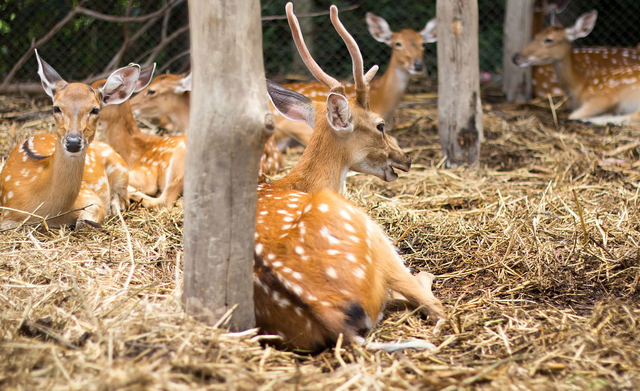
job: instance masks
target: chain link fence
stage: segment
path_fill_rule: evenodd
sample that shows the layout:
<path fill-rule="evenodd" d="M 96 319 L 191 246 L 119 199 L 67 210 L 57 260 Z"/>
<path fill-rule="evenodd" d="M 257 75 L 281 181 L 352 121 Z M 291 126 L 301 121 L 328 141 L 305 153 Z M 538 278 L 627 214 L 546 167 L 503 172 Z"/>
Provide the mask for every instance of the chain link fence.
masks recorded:
<path fill-rule="evenodd" d="M 103 76 L 113 69 L 131 62 L 146 63 L 157 62 L 160 72 L 180 73 L 190 69 L 187 0 L 116 0 L 112 1 L 80 0 L 4 0 L 0 5 L 0 85 L 38 82 L 36 61 L 31 55 L 33 47 L 68 80 L 90 80 Z M 394 0 L 329 1 L 325 0 L 296 0 L 295 8 L 314 56 L 327 72 L 343 79 L 350 79 L 351 63 L 347 50 L 331 25 L 327 13 L 330 4 L 336 4 L 341 11 L 341 19 L 360 45 L 367 67 L 377 64 L 384 70 L 389 62 L 392 48 L 371 38 L 366 26 L 365 13 L 369 11 L 386 19 L 393 31 L 408 28 L 420 31 L 435 14 L 435 1 L 405 2 Z M 596 27 L 590 36 L 576 42 L 576 46 L 636 46 L 640 41 L 640 0 L 573 0 L 557 20 L 565 25 L 572 24 L 579 15 L 592 9 L 600 11 Z M 265 67 L 267 76 L 276 80 L 309 77 L 298 59 L 284 13 L 285 0 L 261 0 Z M 505 0 L 479 0 L 479 38 L 481 71 L 497 74 L 501 72 Z M 426 44 L 425 61 L 429 79 L 437 78 L 436 44 Z"/>

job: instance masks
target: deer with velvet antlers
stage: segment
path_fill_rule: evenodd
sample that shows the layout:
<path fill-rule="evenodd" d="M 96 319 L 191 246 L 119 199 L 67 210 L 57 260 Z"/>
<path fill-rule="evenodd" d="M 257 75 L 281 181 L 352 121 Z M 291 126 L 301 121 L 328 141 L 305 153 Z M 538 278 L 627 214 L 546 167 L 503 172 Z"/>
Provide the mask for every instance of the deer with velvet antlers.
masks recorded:
<path fill-rule="evenodd" d="M 370 83 L 370 105 L 372 110 L 384 118 L 388 117 L 397 106 L 403 96 L 411 78 L 424 72 L 423 54 L 424 55 L 424 44 L 436 42 L 437 19 L 431 19 L 422 30 L 418 32 L 412 29 L 403 29 L 399 31 L 392 31 L 385 19 L 368 12 L 366 18 L 368 30 L 374 39 L 391 47 L 392 49 L 389 65 L 383 75 Z M 312 129 L 303 122 L 293 122 L 275 112 L 274 113 L 277 128 L 283 130 L 275 134 L 279 146 L 288 143 L 288 136 L 292 136 L 307 145 L 311 137 Z M 285 84 L 284 87 L 306 96 L 315 101 L 322 102 L 326 100 L 328 91 L 322 83 L 312 81 L 308 82 Z M 356 96 L 355 86 L 351 84 L 345 84 L 345 96 L 349 98 Z"/>
<path fill-rule="evenodd" d="M 102 88 L 95 88 L 83 83 L 68 83 L 48 64 L 40 58 L 36 50 L 38 71 L 44 90 L 52 99 L 56 133 L 34 136 L 15 147 L 6 162 L 0 177 L 0 204 L 2 208 L 0 224 L 3 228 L 15 227 L 26 222 L 34 222 L 47 217 L 49 226 L 75 225 L 78 230 L 84 225 L 99 226 L 108 213 L 114 213 L 128 204 L 127 193 L 127 170 L 125 161 L 107 144 L 93 141 L 99 116 L 102 108 L 108 105 L 116 105 L 127 100 L 133 92 L 141 69 L 136 63 L 112 72 Z"/>
<path fill-rule="evenodd" d="M 286 10 L 294 41 L 305 63 L 315 78 L 330 90 L 325 103 L 315 102 L 298 93 L 271 82 L 267 86 L 272 103 L 288 119 L 304 122 L 315 130 L 298 164 L 282 179 L 259 186 L 256 223 L 254 290 L 256 321 L 262 332 L 281 335 L 283 347 L 316 351 L 335 343 L 341 333 L 345 341 L 390 351 L 405 348 L 434 348 L 431 343 L 421 340 L 396 343 L 367 343 L 363 335 L 379 321 L 391 290 L 399 293 L 437 320 L 436 330 L 446 319 L 442 305 L 431 292 L 432 275 L 425 273 L 412 276 L 381 227 L 365 213 L 339 195 L 349 169 L 377 176 L 386 181 L 398 179 L 394 169 L 409 170 L 411 161 L 385 132 L 383 118 L 370 109 L 369 84 L 377 70 L 377 65 L 364 74 L 362 56 L 355 41 L 339 20 L 337 7 L 331 6 L 331 22 L 345 43 L 352 57 L 356 94 L 355 98 L 347 99 L 344 85 L 325 73 L 311 56 L 304 42 L 292 5 L 288 2 Z"/>

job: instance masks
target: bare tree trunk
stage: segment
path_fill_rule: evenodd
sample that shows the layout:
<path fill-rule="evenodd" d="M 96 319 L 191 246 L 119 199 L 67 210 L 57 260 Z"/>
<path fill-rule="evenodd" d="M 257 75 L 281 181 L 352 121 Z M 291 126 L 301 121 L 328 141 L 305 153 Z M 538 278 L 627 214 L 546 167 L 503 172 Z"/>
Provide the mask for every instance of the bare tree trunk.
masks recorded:
<path fill-rule="evenodd" d="M 535 0 L 507 0 L 504 28 L 503 55 L 503 91 L 508 101 L 525 101 L 530 99 L 532 94 L 531 75 L 531 67 L 521 68 L 516 66 L 512 60 L 514 55 L 520 51 L 525 45 L 531 41 Z"/>
<path fill-rule="evenodd" d="M 259 0 L 189 1 L 189 14 L 191 25 L 193 88 L 185 173 L 185 188 L 184 239 L 185 254 L 183 299 L 188 313 L 209 324 L 214 324 L 230 309 L 237 305 L 230 324 L 231 329 L 240 330 L 255 326 L 253 299 L 253 267 L 256 195 L 258 164 L 265 140 L 273 127 L 273 119 L 269 113 L 263 64 Z"/>
<path fill-rule="evenodd" d="M 480 158 L 480 145 L 483 137 L 482 116 L 479 87 L 478 28 L 478 11 L 477 0 L 437 0 L 438 32 L 438 117 L 440 141 L 443 155 L 447 157 L 447 167 L 475 163 Z"/>

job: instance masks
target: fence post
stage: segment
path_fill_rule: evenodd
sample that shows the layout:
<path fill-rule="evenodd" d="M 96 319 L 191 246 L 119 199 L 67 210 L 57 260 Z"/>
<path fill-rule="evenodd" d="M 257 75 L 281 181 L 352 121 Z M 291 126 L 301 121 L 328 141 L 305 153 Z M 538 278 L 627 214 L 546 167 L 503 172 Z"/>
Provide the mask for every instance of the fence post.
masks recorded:
<path fill-rule="evenodd" d="M 185 254 L 183 299 L 187 313 L 209 324 L 213 324 L 237 303 L 230 325 L 232 330 L 242 330 L 255 326 L 253 299 L 253 266 L 256 196 L 259 158 L 273 120 L 268 109 L 263 63 L 260 12 L 259 0 L 189 1 L 189 14 L 191 27 L 193 86 L 185 174 L 184 248 Z"/>
<path fill-rule="evenodd" d="M 438 35 L 438 121 L 440 140 L 443 156 L 447 157 L 447 167 L 477 162 L 480 156 L 480 145 L 483 136 L 482 123 L 482 112 L 479 88 L 478 27 L 478 9 L 477 0 L 437 0 Z"/>
<path fill-rule="evenodd" d="M 532 93 L 531 78 L 531 67 L 521 68 L 513 64 L 512 58 L 517 53 L 532 39 L 532 31 L 535 0 L 507 0 L 504 27 L 503 52 L 503 93 L 505 94 L 507 101 L 525 101 L 530 99 Z"/>

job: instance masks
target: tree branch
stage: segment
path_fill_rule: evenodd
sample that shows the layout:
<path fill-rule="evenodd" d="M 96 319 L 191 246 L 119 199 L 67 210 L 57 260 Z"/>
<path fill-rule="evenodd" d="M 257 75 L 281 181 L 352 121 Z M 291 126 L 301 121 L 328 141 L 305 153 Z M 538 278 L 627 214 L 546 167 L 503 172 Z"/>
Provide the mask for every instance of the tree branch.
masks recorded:
<path fill-rule="evenodd" d="M 73 9 L 61 20 L 44 36 L 38 40 L 32 43 L 30 47 L 14 65 L 0 87 L 5 89 L 11 81 L 12 81 L 16 74 L 33 54 L 34 53 L 33 49 L 38 48 L 48 41 L 77 14 L 81 4 L 83 4 L 88 0 L 81 0 L 78 7 Z"/>
<path fill-rule="evenodd" d="M 76 7 L 77 12 L 93 17 L 100 20 L 111 22 L 125 23 L 130 22 L 143 22 L 163 15 L 166 10 L 172 8 L 181 3 L 185 0 L 171 0 L 166 5 L 157 11 L 146 15 L 134 17 L 120 17 L 104 14 L 94 11 L 85 8 L 80 6 Z"/>

